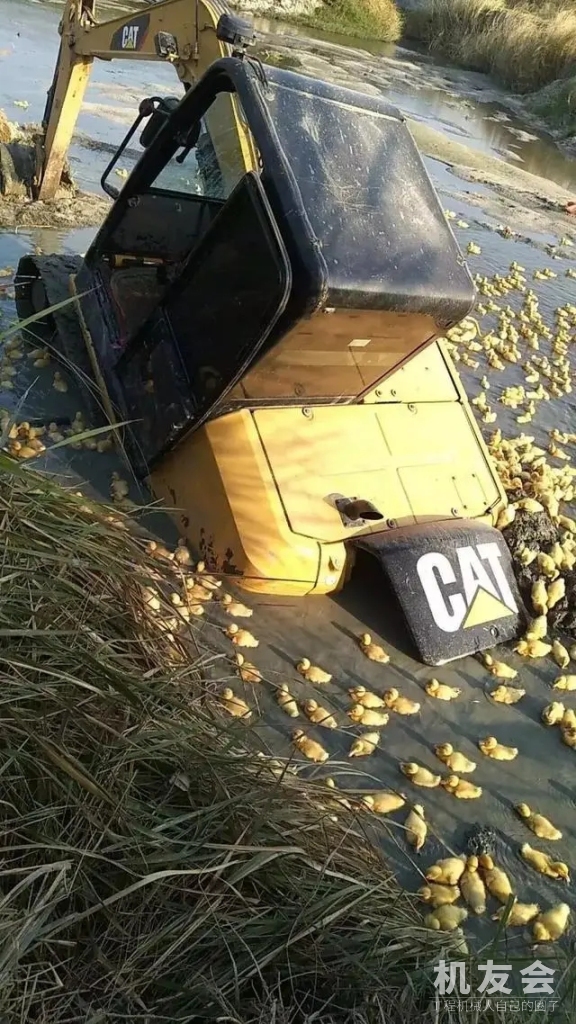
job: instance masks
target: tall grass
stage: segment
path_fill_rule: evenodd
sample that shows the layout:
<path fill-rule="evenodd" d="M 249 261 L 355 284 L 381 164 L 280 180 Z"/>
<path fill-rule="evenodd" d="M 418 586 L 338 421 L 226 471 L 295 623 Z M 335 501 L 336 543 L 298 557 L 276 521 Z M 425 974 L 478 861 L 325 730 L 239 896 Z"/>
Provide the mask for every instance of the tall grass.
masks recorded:
<path fill-rule="evenodd" d="M 128 1021 L 150 1024 L 231 1016 L 240 1023 L 259 1018 L 263 1007 L 284 1006 L 287 1020 L 326 1019 L 336 1022 L 400 1020 L 403 998 L 418 1015 L 425 1010 L 427 969 L 439 941 L 421 928 L 411 899 L 394 883 L 378 851 L 351 815 L 326 807 L 327 794 L 289 772 L 279 778 L 266 759 L 258 758 L 250 731 L 240 723 L 224 729 L 207 704 L 204 663 L 214 656 L 197 648 L 193 637 L 173 641 L 150 620 L 141 587 L 174 588 L 173 570 L 150 558 L 119 517 L 0 455 L 0 557 L 2 561 L 0 621 L 0 1005 L 4 1020 L 59 1024 Z"/>
<path fill-rule="evenodd" d="M 298 17 L 298 21 L 326 31 L 390 42 L 398 41 L 402 31 L 402 17 L 394 0 L 325 0 L 309 17 Z"/>
<path fill-rule="evenodd" d="M 425 11 L 407 15 L 407 32 L 423 40 L 431 49 L 445 53 L 449 58 L 467 67 L 489 72 L 505 85 L 520 92 L 534 91 L 569 73 L 576 65 L 576 4 L 561 0 L 540 4 L 519 0 L 515 3 L 505 0 L 431 0 Z"/>

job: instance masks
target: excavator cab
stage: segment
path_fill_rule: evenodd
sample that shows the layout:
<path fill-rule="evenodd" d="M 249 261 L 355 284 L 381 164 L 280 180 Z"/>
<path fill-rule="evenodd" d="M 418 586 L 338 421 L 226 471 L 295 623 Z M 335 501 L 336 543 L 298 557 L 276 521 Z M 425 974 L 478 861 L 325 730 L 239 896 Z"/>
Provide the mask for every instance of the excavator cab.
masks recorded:
<path fill-rule="evenodd" d="M 506 501 L 448 354 L 437 339 L 472 309 L 474 285 L 403 117 L 385 101 L 235 55 L 217 60 L 172 110 L 156 98 L 143 103 L 128 140 L 150 115 L 142 153 L 72 281 L 92 374 L 113 416 L 125 423 L 124 446 L 133 469 L 173 511 L 180 530 L 212 570 L 235 578 L 241 588 L 263 593 L 300 596 L 333 592 L 346 585 L 360 548 L 376 557 L 403 610 L 421 659 L 434 665 L 507 639 L 517 631 L 519 602 L 506 544 L 491 524 Z M 20 265 L 19 307 L 25 315 L 43 259 L 25 256 Z M 113 194 L 111 164 L 102 183 Z M 67 358 L 78 358 L 60 337 Z"/>

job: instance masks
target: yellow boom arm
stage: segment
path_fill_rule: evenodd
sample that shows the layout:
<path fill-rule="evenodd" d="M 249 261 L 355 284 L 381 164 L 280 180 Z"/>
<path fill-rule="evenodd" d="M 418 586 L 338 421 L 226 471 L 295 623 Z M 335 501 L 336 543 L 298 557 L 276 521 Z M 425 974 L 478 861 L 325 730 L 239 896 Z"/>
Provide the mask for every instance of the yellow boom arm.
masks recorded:
<path fill-rule="evenodd" d="M 38 153 L 37 168 L 38 198 L 42 200 L 54 198 L 60 182 L 62 171 L 89 78 L 94 57 L 105 60 L 121 59 L 171 62 L 182 84 L 192 85 L 215 60 L 231 53 L 230 46 L 217 38 L 216 30 L 219 18 L 228 9 L 218 0 L 167 0 L 99 24 L 95 20 L 95 0 L 66 0 L 60 28 L 61 39 L 58 60 L 44 116 L 44 137 Z M 233 99 L 231 97 L 231 113 L 245 160 L 248 156 Z"/>

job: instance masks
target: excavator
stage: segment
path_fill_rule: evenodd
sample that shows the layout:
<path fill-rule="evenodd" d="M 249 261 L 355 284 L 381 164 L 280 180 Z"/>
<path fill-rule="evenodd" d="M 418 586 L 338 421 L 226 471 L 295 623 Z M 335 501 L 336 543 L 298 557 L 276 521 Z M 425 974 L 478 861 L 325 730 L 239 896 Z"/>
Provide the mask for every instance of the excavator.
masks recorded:
<path fill-rule="evenodd" d="M 495 524 L 507 501 L 443 338 L 471 311 L 475 297 L 473 282 L 403 115 L 383 99 L 262 63 L 252 54 L 253 28 L 214 0 L 167 0 L 98 24 L 93 0 L 66 0 L 59 55 L 37 152 L 34 191 L 39 200 L 55 196 L 93 59 L 169 61 L 185 89 L 181 100 L 147 96 L 102 178 L 102 189 L 115 201 L 84 257 L 27 255 L 18 264 L 16 295 L 19 317 L 42 316 L 62 357 L 79 370 L 92 420 L 111 423 L 132 472 L 173 515 L 180 534 L 209 570 L 280 613 L 271 628 L 275 637 L 320 636 L 320 623 L 332 622 L 334 605 L 359 592 L 370 612 L 354 611 L 354 628 L 386 635 L 387 625 L 398 619 L 419 662 L 437 666 L 517 636 L 523 612 L 506 543 Z M 141 155 L 121 188 L 111 182 L 121 156 L 138 136 Z"/>

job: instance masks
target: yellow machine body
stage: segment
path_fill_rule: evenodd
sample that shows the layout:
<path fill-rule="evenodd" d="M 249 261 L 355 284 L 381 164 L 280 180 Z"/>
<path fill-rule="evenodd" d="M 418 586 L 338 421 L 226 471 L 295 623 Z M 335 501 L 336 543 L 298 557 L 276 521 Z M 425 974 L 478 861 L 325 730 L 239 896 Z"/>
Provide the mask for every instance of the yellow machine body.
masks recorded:
<path fill-rule="evenodd" d="M 461 518 L 479 519 L 492 524 L 506 499 L 446 346 L 436 341 L 366 396 L 361 405 L 244 409 L 211 421 L 188 437 L 157 466 L 150 479 L 151 490 L 172 509 L 179 529 L 212 569 L 237 575 L 239 585 L 249 591 L 297 595 L 333 592 L 342 586 L 353 566 L 354 551 L 348 542 L 356 535 Z M 358 495 L 373 502 L 386 515 L 386 521 L 356 527 L 344 526 L 340 515 L 328 498 L 333 494 Z"/>

